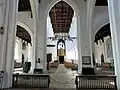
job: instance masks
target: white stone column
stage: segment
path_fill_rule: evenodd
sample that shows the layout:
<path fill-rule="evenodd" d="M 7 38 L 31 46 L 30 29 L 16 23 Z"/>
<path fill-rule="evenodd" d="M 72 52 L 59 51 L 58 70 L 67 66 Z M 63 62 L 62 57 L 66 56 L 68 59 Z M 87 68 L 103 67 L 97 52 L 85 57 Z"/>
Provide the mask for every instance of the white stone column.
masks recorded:
<path fill-rule="evenodd" d="M 15 43 L 15 47 L 14 56 L 14 60 L 18 61 L 16 62 L 21 62 L 19 54 L 20 51 L 19 42 L 18 38 L 16 37 Z"/>
<path fill-rule="evenodd" d="M 32 49 L 31 51 L 32 47 L 29 42 L 28 44 L 28 61 L 30 61 L 31 63 L 32 57 Z"/>
<path fill-rule="evenodd" d="M 104 55 L 104 60 L 107 60 L 107 51 L 106 40 L 107 37 L 105 37 L 104 40 L 104 53 L 105 57 Z"/>
<path fill-rule="evenodd" d="M 36 64 L 35 68 L 38 69 L 43 69 L 43 71 L 46 71 L 46 46 L 47 48 L 46 43 L 47 43 L 46 39 L 47 35 L 46 37 L 47 33 L 46 34 L 47 29 L 47 16 L 46 18 L 44 14 L 45 10 L 41 8 L 45 7 L 39 4 L 41 3 L 37 3 L 36 5 L 36 9 L 37 13 L 36 11 L 37 15 L 36 17 L 37 21 L 36 19 L 37 25 L 36 24 L 37 28 L 36 39 L 37 37 L 36 42 L 36 58 L 37 56 L 36 61 L 37 61 L 39 57 L 40 59 L 40 63 L 36 63 L 35 66 Z"/>
<path fill-rule="evenodd" d="M 16 19 L 17 13 L 18 7 L 17 9 L 18 4 L 18 0 L 4 0 L 5 2 L 5 14 L 3 18 L 4 20 L 3 19 L 4 23 L 3 22 L 4 26 L 4 30 L 5 30 L 3 35 L 2 36 L 1 40 L 2 44 L 1 49 L 2 47 L 1 60 L 3 61 L 2 64 L 3 66 L 2 67 L 5 73 L 4 76 L 4 81 L 3 85 L 4 83 L 3 87 L 6 88 L 8 88 L 12 86 L 12 75 L 14 56 L 15 40 L 16 30 L 15 32 L 16 28 Z"/>
<path fill-rule="evenodd" d="M 88 20 L 88 16 L 86 15 L 90 13 L 87 13 L 87 3 L 83 0 L 84 1 L 81 1 L 80 11 L 81 11 L 80 15 L 79 16 L 80 18 L 76 20 L 79 20 L 78 25 L 77 23 L 78 27 L 78 32 L 79 30 L 78 35 L 78 59 L 81 61 L 78 62 L 81 68 L 84 67 L 92 67 L 93 66 L 92 59 L 92 49 L 91 45 L 92 47 L 91 42 L 91 29 L 88 28 L 91 28 L 88 22 L 89 21 L 90 22 L 90 20 Z M 90 57 L 91 61 L 90 60 L 91 64 L 89 65 L 83 65 L 81 66 L 82 61 L 82 57 L 86 57 L 86 56 Z M 81 52 L 81 57 L 80 55 Z"/>
<path fill-rule="evenodd" d="M 19 39 L 19 58 L 22 62 L 22 39 Z"/>
<path fill-rule="evenodd" d="M 110 23 L 111 33 L 112 39 L 113 53 L 114 60 L 115 74 L 117 77 L 117 84 L 118 90 L 120 90 L 120 72 L 119 67 L 120 69 L 119 65 L 120 67 L 120 0 L 108 0 L 108 5 L 109 15 Z"/>
<path fill-rule="evenodd" d="M 88 39 L 89 40 L 88 45 L 89 43 L 88 47 L 90 51 L 89 50 L 89 55 L 91 58 L 91 67 L 93 67 L 93 53 L 95 56 L 95 49 L 94 42 L 92 34 L 92 27 L 93 23 L 92 25 L 94 12 L 95 4 L 96 0 L 88 0 L 86 1 L 87 5 L 87 6 L 86 10 L 87 8 L 86 15 L 87 15 L 86 20 L 86 27 Z"/>
<path fill-rule="evenodd" d="M 26 44 L 25 56 L 25 61 L 28 61 L 28 52 L 29 46 L 28 48 L 27 42 L 25 42 Z"/>
<path fill-rule="evenodd" d="M 3 24 L 4 13 L 5 7 L 4 9 L 5 5 L 5 0 L 0 0 L 0 27 L 4 25 Z M 0 34 L 0 70 L 3 70 L 3 64 L 2 66 L 3 60 L 1 59 L 2 57 L 2 36 L 4 35 Z"/>
<path fill-rule="evenodd" d="M 15 53 L 18 58 L 20 62 L 20 56 L 19 55 L 20 49 L 19 40 L 17 36 L 16 38 L 15 42 L 16 40 L 15 45 L 15 49 L 14 55 L 15 57 Z"/>
<path fill-rule="evenodd" d="M 80 30 L 79 24 L 80 26 L 80 15 L 77 15 L 77 41 L 78 53 L 78 73 L 81 73 L 82 71 L 82 57 L 81 52 L 82 54 L 81 49 L 81 41 L 80 37 L 81 39 Z"/>
<path fill-rule="evenodd" d="M 35 65 L 33 64 L 34 60 L 33 62 L 33 57 L 32 52 L 33 54 L 32 50 L 33 46 L 29 43 L 28 44 L 28 62 L 31 62 L 31 68 L 30 73 L 32 73 L 34 69 L 34 67 Z"/>

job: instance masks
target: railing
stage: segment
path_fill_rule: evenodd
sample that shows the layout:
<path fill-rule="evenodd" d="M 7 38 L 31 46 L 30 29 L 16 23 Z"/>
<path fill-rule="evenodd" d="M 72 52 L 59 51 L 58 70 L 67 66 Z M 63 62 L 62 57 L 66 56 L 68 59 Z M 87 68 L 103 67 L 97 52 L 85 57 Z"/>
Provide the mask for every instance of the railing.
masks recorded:
<path fill-rule="evenodd" d="M 0 89 L 4 88 L 3 87 L 3 81 L 4 71 L 0 71 Z"/>
<path fill-rule="evenodd" d="M 104 76 L 90 75 L 83 75 L 79 76 L 76 76 L 75 85 L 76 83 L 76 88 L 79 89 L 108 89 L 117 90 L 116 80 L 116 76 Z"/>
<path fill-rule="evenodd" d="M 49 88 L 50 80 L 50 76 L 49 75 L 39 74 L 13 74 L 13 85 L 12 83 L 13 88 Z"/>

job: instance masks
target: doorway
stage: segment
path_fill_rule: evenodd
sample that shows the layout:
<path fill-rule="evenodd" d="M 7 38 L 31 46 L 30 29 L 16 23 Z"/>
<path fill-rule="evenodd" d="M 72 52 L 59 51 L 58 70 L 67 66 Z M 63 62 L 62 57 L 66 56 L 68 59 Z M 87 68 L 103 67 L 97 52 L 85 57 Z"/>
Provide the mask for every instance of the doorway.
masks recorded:
<path fill-rule="evenodd" d="M 64 62 L 64 56 L 59 56 L 59 60 L 60 64 L 63 64 Z"/>

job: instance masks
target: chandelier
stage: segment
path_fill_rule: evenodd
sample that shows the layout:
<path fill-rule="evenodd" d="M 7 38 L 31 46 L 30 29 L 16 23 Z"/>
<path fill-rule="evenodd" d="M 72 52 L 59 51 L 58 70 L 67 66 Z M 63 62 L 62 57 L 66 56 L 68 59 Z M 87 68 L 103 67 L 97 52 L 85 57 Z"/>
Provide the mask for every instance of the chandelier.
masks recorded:
<path fill-rule="evenodd" d="M 64 40 L 73 41 L 73 39 L 77 39 L 77 37 L 69 37 L 71 36 L 67 33 L 55 33 L 54 35 L 56 36 L 53 37 L 49 37 L 47 38 L 53 41 L 56 40 L 60 40 L 60 39 Z"/>

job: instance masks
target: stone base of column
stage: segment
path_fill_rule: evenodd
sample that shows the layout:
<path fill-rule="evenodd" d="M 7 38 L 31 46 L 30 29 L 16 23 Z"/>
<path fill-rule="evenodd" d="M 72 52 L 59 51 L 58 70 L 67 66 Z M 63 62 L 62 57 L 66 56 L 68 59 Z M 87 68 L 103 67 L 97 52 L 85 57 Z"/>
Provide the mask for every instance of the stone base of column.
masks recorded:
<path fill-rule="evenodd" d="M 117 90 L 120 90 L 120 76 L 118 76 L 116 77 L 117 81 Z"/>
<path fill-rule="evenodd" d="M 12 74 L 8 73 L 9 72 L 4 72 L 3 83 L 2 84 L 2 88 L 11 88 L 12 86 Z"/>

